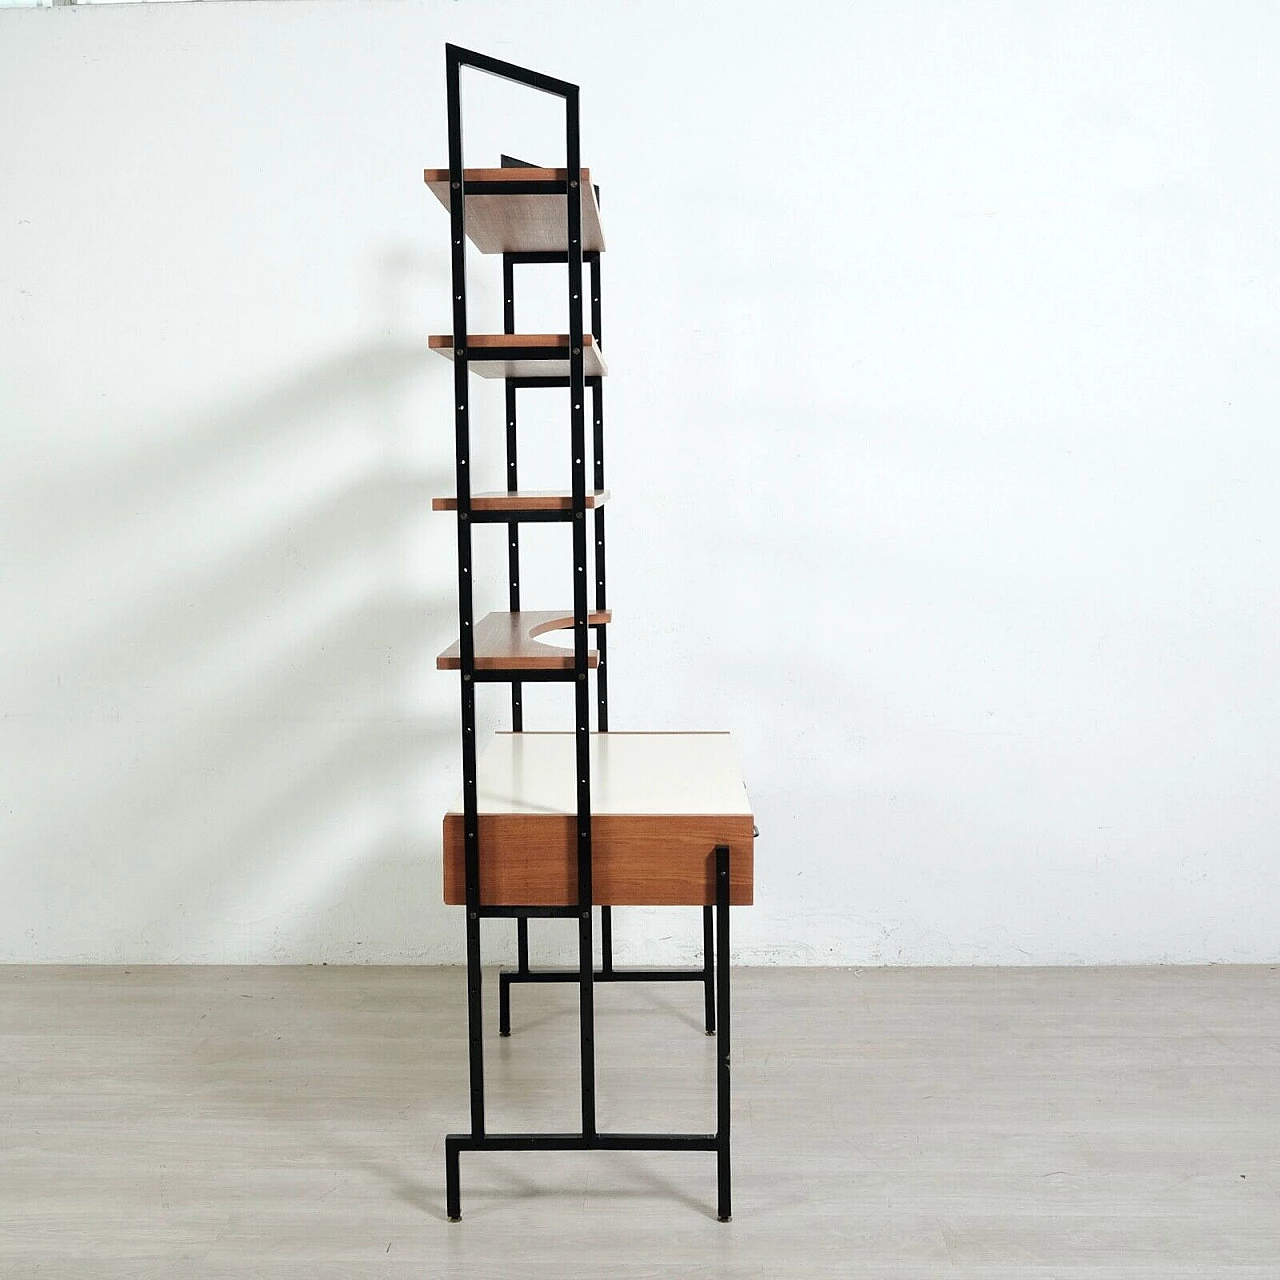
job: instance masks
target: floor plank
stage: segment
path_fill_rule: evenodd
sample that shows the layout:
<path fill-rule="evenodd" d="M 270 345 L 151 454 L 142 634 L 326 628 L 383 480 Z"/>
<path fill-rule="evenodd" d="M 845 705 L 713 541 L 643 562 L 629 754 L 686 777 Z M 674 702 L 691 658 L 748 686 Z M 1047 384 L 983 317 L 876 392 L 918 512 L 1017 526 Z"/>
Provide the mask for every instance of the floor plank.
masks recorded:
<path fill-rule="evenodd" d="M 714 1220 L 714 1157 L 665 1153 L 463 1154 L 464 1222 L 450 1225 L 443 1217 L 443 1133 L 466 1124 L 465 1001 L 460 970 L 421 968 L 102 968 L 0 967 L 0 1277 L 417 1276 L 693 1277 L 1120 1277 L 1274 1279 L 1280 1272 L 1280 969 L 1272 968 L 735 970 L 735 1219 L 725 1226 Z M 616 985 L 597 990 L 600 1127 L 711 1129 L 714 1119 L 714 1042 L 701 1034 L 699 987 Z M 576 1012 L 572 987 L 516 987 L 513 1037 L 487 1040 L 491 1129 L 576 1127 Z"/>

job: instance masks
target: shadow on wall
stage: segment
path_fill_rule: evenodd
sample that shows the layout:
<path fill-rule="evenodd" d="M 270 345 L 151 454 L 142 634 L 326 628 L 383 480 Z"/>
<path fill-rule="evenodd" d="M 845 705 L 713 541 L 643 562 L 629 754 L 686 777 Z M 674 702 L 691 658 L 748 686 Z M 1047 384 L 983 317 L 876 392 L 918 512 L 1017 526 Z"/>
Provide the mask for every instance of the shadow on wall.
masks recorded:
<path fill-rule="evenodd" d="M 244 962 L 430 958 L 441 925 L 439 815 L 452 782 L 457 694 L 436 681 L 433 658 L 454 630 L 452 526 L 430 519 L 430 495 L 452 489 L 452 477 L 412 458 L 406 397 L 431 372 L 421 346 L 387 341 L 345 351 L 250 399 L 199 417 L 180 411 L 127 435 L 146 445 L 7 477 L 3 515 L 8 618 L 0 696 L 0 824 L 5 895 L 0 907 L 0 960 Z"/>

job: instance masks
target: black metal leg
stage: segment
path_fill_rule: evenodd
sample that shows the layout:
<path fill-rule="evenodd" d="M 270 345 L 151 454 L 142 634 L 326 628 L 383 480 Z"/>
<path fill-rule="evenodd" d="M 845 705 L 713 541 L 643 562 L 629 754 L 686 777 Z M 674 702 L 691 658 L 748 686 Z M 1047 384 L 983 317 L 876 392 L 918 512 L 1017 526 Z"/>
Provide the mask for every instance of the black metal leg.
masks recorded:
<path fill-rule="evenodd" d="M 461 1218 L 460 1195 L 460 1170 L 459 1147 L 451 1137 L 446 1137 L 446 1188 L 447 1216 L 451 1222 L 458 1222 Z"/>
<path fill-rule="evenodd" d="M 730 1028 L 729 860 L 730 852 L 728 846 L 717 846 L 715 851 L 716 865 L 716 909 L 719 997 L 719 1025 L 717 1035 L 717 1112 L 718 1216 L 720 1221 L 727 1222 L 731 1217 L 730 1112 Z"/>
<path fill-rule="evenodd" d="M 713 910 L 712 906 L 703 906 L 704 978 L 705 1006 L 705 1031 L 708 1036 L 715 1035 L 716 1029 L 715 970 L 714 965 Z"/>
<path fill-rule="evenodd" d="M 511 998 L 510 991 L 512 974 L 504 970 L 499 976 L 499 1036 L 509 1037 L 511 1033 Z M 529 939 L 527 918 L 517 917 L 518 974 L 526 976 L 529 972 Z"/>
<path fill-rule="evenodd" d="M 605 904 L 601 909 L 601 938 L 602 960 L 602 972 L 607 975 L 613 972 L 611 907 Z"/>
<path fill-rule="evenodd" d="M 594 1008 L 593 991 L 594 969 L 590 907 L 580 913 L 579 932 L 580 1065 L 582 1134 L 593 1137 L 596 1131 L 594 1024 Z"/>
<path fill-rule="evenodd" d="M 511 1033 L 510 1012 L 510 975 L 504 971 L 499 973 L 499 1035 L 505 1037 L 509 1037 Z"/>
<path fill-rule="evenodd" d="M 471 1101 L 471 1124 L 473 1135 L 483 1135 L 485 1128 L 483 1050 L 482 977 L 479 919 L 469 911 L 467 929 L 469 1065 Z"/>

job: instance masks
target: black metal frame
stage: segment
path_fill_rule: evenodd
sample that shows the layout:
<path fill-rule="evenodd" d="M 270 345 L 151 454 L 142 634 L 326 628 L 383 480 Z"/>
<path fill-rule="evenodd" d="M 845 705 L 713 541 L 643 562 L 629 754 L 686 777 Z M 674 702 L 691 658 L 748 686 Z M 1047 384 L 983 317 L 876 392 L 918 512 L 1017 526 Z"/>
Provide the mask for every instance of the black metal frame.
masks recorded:
<path fill-rule="evenodd" d="M 712 907 L 704 907 L 704 961 L 702 969 L 614 969 L 611 906 L 601 906 L 601 967 L 594 971 L 595 982 L 668 981 L 698 981 L 704 985 L 706 1035 L 715 1035 L 715 979 L 712 958 Z M 517 917 L 517 968 L 499 973 L 499 1035 L 511 1035 L 511 985 L 577 982 L 576 970 L 539 970 L 530 968 L 527 919 Z M 508 524 L 509 609 L 514 612 L 520 609 L 520 570 L 519 525 L 522 521 L 566 522 L 574 518 L 572 510 L 525 513 L 491 510 L 482 514 L 473 513 L 472 520 Z M 508 492 L 518 491 L 518 392 L 523 388 L 567 387 L 570 379 L 555 377 L 506 378 L 506 459 Z M 504 252 L 503 256 L 504 333 L 515 334 L 515 267 L 522 264 L 564 264 L 567 253 L 555 251 Z M 593 427 L 592 442 L 593 488 L 598 491 L 605 488 L 603 379 L 597 376 L 584 379 L 591 391 Z M 596 670 L 596 715 L 598 731 L 608 732 L 608 702 L 607 625 L 597 624 L 595 642 L 599 660 Z M 595 610 L 607 610 L 604 506 L 594 508 Z M 583 258 L 590 270 L 591 331 L 597 344 L 603 343 L 600 251 L 584 251 Z M 513 680 L 511 698 L 512 731 L 523 730 L 522 682 Z M 543 191 L 547 183 L 485 184 L 485 190 L 495 187 Z M 536 168 L 530 163 L 503 154 L 502 168 Z M 509 347 L 499 354 L 510 359 Z M 597 203 L 601 192 L 595 187 Z"/>
<path fill-rule="evenodd" d="M 599 253 L 582 251 L 578 86 L 484 55 L 446 44 L 451 240 L 459 613 L 471 1132 L 446 1135 L 447 1213 L 452 1222 L 460 1219 L 460 1153 L 464 1150 L 715 1150 L 718 1157 L 718 1215 L 723 1222 L 730 1218 L 729 1065 L 729 847 L 715 847 L 715 907 L 703 906 L 704 966 L 698 970 L 614 969 L 611 910 L 602 906 L 602 969 L 595 970 L 593 956 L 589 698 L 585 392 L 592 389 L 593 487 L 604 488 L 602 379 L 584 377 L 583 263 L 590 265 L 591 328 L 598 342 L 601 336 Z M 472 511 L 470 478 L 469 367 L 472 361 L 495 357 L 492 352 L 468 350 L 465 201 L 468 194 L 564 194 L 569 241 L 564 252 L 503 254 L 504 332 L 515 333 L 514 267 L 521 262 L 563 262 L 568 269 L 569 377 L 506 378 L 506 438 L 508 491 L 517 490 L 517 391 L 524 387 L 560 387 L 569 389 L 572 484 L 570 509 L 564 512 Z M 480 901 L 475 685 L 481 681 L 510 683 L 513 730 L 523 729 L 522 684 L 531 678 L 574 682 L 577 785 L 577 903 L 566 907 L 484 906 Z M 594 987 L 595 981 L 699 981 L 704 984 L 707 1034 L 717 1034 L 717 1128 L 715 1133 L 601 1134 L 595 1122 Z M 480 921 L 484 918 L 516 918 L 519 969 L 500 973 L 500 1033 L 510 1035 L 510 986 L 522 982 L 576 982 L 579 987 L 581 1126 L 580 1133 L 492 1134 L 485 1130 L 485 1109 Z M 476 522 L 507 524 L 510 608 L 520 608 L 519 524 L 527 520 L 560 520 L 572 523 L 574 578 L 574 662 L 564 671 L 476 670 L 474 651 L 471 529 Z M 467 66 L 565 100 L 566 159 L 564 180 L 467 184 L 464 177 L 460 75 Z M 533 917 L 578 919 L 579 963 L 574 970 L 531 970 L 528 959 L 528 920 Z M 608 731 L 606 631 L 597 623 L 597 726 Z M 595 609 L 606 608 L 604 512 L 595 507 Z M 501 357 L 546 358 L 544 348 L 515 353 L 505 347 Z M 503 156 L 504 167 L 523 167 L 521 162 Z"/>

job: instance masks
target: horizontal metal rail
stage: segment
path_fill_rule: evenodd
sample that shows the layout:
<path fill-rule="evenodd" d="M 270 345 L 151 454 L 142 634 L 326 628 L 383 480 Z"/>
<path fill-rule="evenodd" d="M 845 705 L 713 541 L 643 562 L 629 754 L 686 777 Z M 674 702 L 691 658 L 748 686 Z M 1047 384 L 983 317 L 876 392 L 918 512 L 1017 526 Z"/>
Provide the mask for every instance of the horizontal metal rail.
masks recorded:
<path fill-rule="evenodd" d="M 562 250 L 521 250 L 505 252 L 504 256 L 514 264 L 565 264 L 568 259 L 567 252 Z M 598 266 L 600 256 L 599 251 L 587 250 L 582 253 L 583 261 L 594 266 Z M 472 184 L 468 184 L 468 193 L 474 189 Z"/>
<path fill-rule="evenodd" d="M 468 347 L 466 354 L 471 363 L 513 360 L 532 361 L 567 360 L 570 354 L 568 346 L 529 346 L 502 345 L 494 346 Z"/>
<path fill-rule="evenodd" d="M 511 1133 L 477 1136 L 466 1134 L 451 1134 L 446 1136 L 446 1158 L 459 1151 L 498 1150 L 512 1151 L 527 1150 L 613 1150 L 658 1151 L 666 1150 L 713 1151 L 718 1149 L 717 1134 L 671 1133 L 595 1133 L 586 1135 L 573 1133 Z"/>
<path fill-rule="evenodd" d="M 473 506 L 469 515 L 472 524 L 503 523 L 524 523 L 567 522 L 575 518 L 571 509 L 551 509 L 533 510 L 517 508 L 492 508 L 478 509 Z"/>
<path fill-rule="evenodd" d="M 516 195 L 550 195 L 567 196 L 569 189 L 568 180 L 560 179 L 528 180 L 515 181 L 507 180 L 480 180 L 468 177 L 465 181 L 465 190 L 468 197 L 479 195 L 509 196 Z"/>
<path fill-rule="evenodd" d="M 688 981 L 704 983 L 706 979 L 704 971 L 700 969 L 595 969 L 595 982 L 655 981 Z M 515 970 L 500 971 L 499 978 L 501 983 L 576 983 L 579 979 L 578 970 L 541 969 L 522 972 Z M 574 915 L 578 909 L 572 908 Z"/>
<path fill-rule="evenodd" d="M 538 388 L 564 389 L 569 387 L 571 381 L 566 377 L 537 375 L 533 376 L 515 377 L 506 379 L 507 384 L 515 389 Z M 601 382 L 601 378 L 598 374 L 585 377 L 585 385 L 589 387 L 598 387 Z"/>
<path fill-rule="evenodd" d="M 494 905 L 478 907 L 478 918 L 577 918 L 581 910 L 575 905 L 548 905 L 544 906 L 530 905 Z"/>
<path fill-rule="evenodd" d="M 478 683 L 500 683 L 513 681 L 526 682 L 553 682 L 562 681 L 571 682 L 576 678 L 573 668 L 538 668 L 528 669 L 506 668 L 477 668 L 474 673 L 474 680 Z"/>

